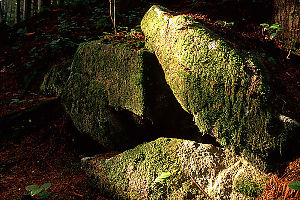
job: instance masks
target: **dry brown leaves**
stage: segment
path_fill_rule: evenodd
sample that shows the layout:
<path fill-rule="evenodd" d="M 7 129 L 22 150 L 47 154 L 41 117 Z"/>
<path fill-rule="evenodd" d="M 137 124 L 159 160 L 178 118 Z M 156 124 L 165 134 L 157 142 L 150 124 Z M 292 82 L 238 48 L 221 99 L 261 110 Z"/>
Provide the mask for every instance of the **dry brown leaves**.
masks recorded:
<path fill-rule="evenodd" d="M 26 186 L 34 184 L 40 186 L 45 183 L 51 183 L 51 187 L 46 191 L 57 194 L 53 199 L 105 199 L 99 193 L 99 191 L 93 189 L 88 183 L 87 177 L 84 172 L 80 167 L 80 159 L 68 140 L 65 135 L 66 133 L 64 119 L 57 119 L 56 123 L 52 123 L 47 127 L 45 127 L 22 138 L 20 142 L 12 142 L 6 146 L 6 148 L 0 150 L 0 167 L 1 172 L 0 179 L 0 193 L 1 199 L 7 200 L 14 199 L 20 199 L 23 195 L 28 193 L 25 189 Z"/>
<path fill-rule="evenodd" d="M 271 173 L 270 178 L 267 182 L 263 195 L 262 195 L 257 199 L 261 200 L 280 199 L 296 200 L 300 199 L 300 192 L 295 190 L 290 189 L 288 186 L 289 183 L 293 181 L 299 181 L 300 179 L 300 158 L 299 158 L 294 161 L 289 163 L 288 167 L 285 169 L 285 173 L 281 176 L 275 175 L 277 174 L 272 174 Z"/>

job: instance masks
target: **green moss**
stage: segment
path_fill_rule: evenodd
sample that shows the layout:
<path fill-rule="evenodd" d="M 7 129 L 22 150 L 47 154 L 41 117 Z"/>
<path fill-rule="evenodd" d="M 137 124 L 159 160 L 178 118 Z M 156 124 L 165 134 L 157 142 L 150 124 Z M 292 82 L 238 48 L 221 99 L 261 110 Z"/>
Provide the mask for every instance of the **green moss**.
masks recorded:
<path fill-rule="evenodd" d="M 81 44 L 78 49 L 74 57 L 72 68 L 72 72 L 80 73 L 90 79 L 96 80 L 102 83 L 107 89 L 109 105 L 117 108 L 121 108 L 129 110 L 138 115 L 142 115 L 144 110 L 144 95 L 143 81 L 144 75 L 143 50 L 135 51 L 128 48 L 125 44 L 119 43 L 115 45 L 111 44 L 105 44 L 100 40 Z"/>
<path fill-rule="evenodd" d="M 144 137 L 138 133 L 138 129 L 142 127 L 141 116 L 143 116 L 145 111 L 145 67 L 149 68 L 154 57 L 149 58 L 148 53 L 142 49 L 137 51 L 132 49 L 121 43 L 113 44 L 105 44 L 103 40 L 99 40 L 80 44 L 74 57 L 71 69 L 71 75 L 67 78 L 68 81 L 62 96 L 62 100 L 67 112 L 70 113 L 75 125 L 81 132 L 89 134 L 101 144 L 110 149 L 122 149 L 129 145 L 133 145 Z"/>
<path fill-rule="evenodd" d="M 68 60 L 59 65 L 53 66 L 45 76 L 43 81 L 40 87 L 41 92 L 49 96 L 60 96 L 65 85 L 67 81 L 68 77 L 70 73 L 70 68 L 72 63 L 72 59 L 71 59 L 69 60 Z"/>
<path fill-rule="evenodd" d="M 103 159 L 103 156 L 91 158 L 85 161 L 83 168 L 101 190 L 114 199 L 202 199 L 207 198 L 194 182 L 191 177 L 195 180 L 200 187 L 213 199 L 239 199 L 244 196 L 234 191 L 235 184 L 239 188 L 243 188 L 241 181 L 241 175 L 251 177 L 251 186 L 255 189 L 250 189 L 252 195 L 259 190 L 256 186 L 265 174 L 255 168 L 243 159 L 234 155 L 230 151 L 215 147 L 213 145 L 197 143 L 191 141 L 172 138 L 159 138 L 157 140 L 137 146 L 133 149 L 128 150 L 114 157 L 107 159 Z M 166 181 L 158 182 L 156 180 L 163 172 L 171 173 Z"/>
<path fill-rule="evenodd" d="M 109 120 L 110 113 L 109 110 L 107 98 L 107 93 L 103 85 L 96 81 L 91 81 L 79 74 L 73 73 L 70 78 L 70 80 L 67 84 L 65 88 L 62 96 L 62 100 L 63 104 L 73 120 L 75 125 L 81 132 L 89 134 L 97 141 L 105 147 L 112 147 L 111 140 L 111 135 L 107 134 L 110 127 Z"/>
<path fill-rule="evenodd" d="M 184 195 L 184 198 L 196 198 L 201 196 L 201 192 L 193 186 L 193 184 L 190 179 L 183 174 L 182 165 L 176 154 L 183 140 L 175 139 L 160 138 L 156 140 L 145 144 L 142 144 L 133 149 L 124 152 L 108 160 L 96 159 L 90 162 L 93 164 L 87 167 L 88 174 L 91 176 L 95 176 L 96 181 L 101 190 L 109 194 L 114 198 L 125 199 L 176 199 L 180 196 Z M 154 180 L 163 172 L 170 172 L 171 174 L 169 178 L 168 177 L 169 186 L 165 183 L 155 183 Z"/>
<path fill-rule="evenodd" d="M 240 193 L 249 197 L 257 197 L 262 194 L 266 183 L 266 180 L 262 179 L 254 179 L 248 175 L 242 174 L 240 174 L 236 179 L 234 183 L 234 190 Z"/>
<path fill-rule="evenodd" d="M 256 163 L 258 166 L 263 167 L 270 153 L 276 151 L 280 148 L 279 141 L 287 141 L 291 134 L 285 127 L 270 131 L 276 117 L 271 107 L 272 99 L 270 95 L 270 89 L 268 85 L 264 67 L 254 54 L 230 46 L 226 41 L 203 26 L 190 18 L 178 15 L 172 15 L 163 8 L 154 5 L 145 15 L 142 21 L 141 26 L 146 38 L 147 46 L 151 46 L 163 68 L 168 83 L 178 101 L 185 110 L 194 116 L 195 123 L 201 132 L 212 134 L 221 144 L 242 154 L 247 156 L 250 161 Z"/>

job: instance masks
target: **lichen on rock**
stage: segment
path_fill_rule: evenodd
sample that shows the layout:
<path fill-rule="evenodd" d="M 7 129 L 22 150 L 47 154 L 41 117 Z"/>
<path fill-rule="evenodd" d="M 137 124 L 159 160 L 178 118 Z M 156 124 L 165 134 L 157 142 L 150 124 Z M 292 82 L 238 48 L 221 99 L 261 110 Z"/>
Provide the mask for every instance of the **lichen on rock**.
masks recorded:
<path fill-rule="evenodd" d="M 206 194 L 213 199 L 249 199 L 251 198 L 238 193 L 234 189 L 233 182 L 236 182 L 237 175 L 242 171 L 245 175 L 253 177 L 254 182 L 259 178 L 267 176 L 259 170 L 240 157 L 233 155 L 230 151 L 212 146 L 214 145 L 197 143 L 192 141 L 172 138 L 160 138 L 154 141 L 140 145 L 109 159 L 101 159 L 96 156 L 90 159 L 86 159 L 83 164 L 84 168 L 87 173 L 95 182 L 101 191 L 113 198 L 118 199 L 188 199 L 207 198 Z M 165 181 L 160 182 L 155 181 L 163 171 L 171 174 Z M 200 190 L 193 181 L 192 177 L 201 188 Z M 205 190 L 205 195 L 201 190 Z"/>
<path fill-rule="evenodd" d="M 232 46 L 224 39 L 211 31 L 200 23 L 187 16 L 174 13 L 160 6 L 153 5 L 145 15 L 141 23 L 141 27 L 146 39 L 146 46 L 154 52 L 163 68 L 167 82 L 177 100 L 186 111 L 194 116 L 194 120 L 201 133 L 207 133 L 215 137 L 220 144 L 234 150 L 236 152 L 242 154 L 250 161 L 263 169 L 270 166 L 270 155 L 279 155 L 285 150 L 288 140 L 293 137 L 291 130 L 294 124 L 288 123 L 289 129 L 281 123 L 272 108 L 272 99 L 268 82 L 268 76 L 263 65 L 259 60 L 255 53 L 247 52 Z M 277 123 L 282 124 L 277 127 Z"/>

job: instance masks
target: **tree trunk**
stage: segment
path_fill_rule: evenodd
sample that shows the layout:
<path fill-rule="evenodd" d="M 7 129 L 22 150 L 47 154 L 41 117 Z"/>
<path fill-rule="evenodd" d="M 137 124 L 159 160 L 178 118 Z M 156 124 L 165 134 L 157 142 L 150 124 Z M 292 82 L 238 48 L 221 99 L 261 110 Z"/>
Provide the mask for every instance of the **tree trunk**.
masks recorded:
<path fill-rule="evenodd" d="M 3 20 L 3 16 L 2 5 L 2 1 L 0 1 L 0 24 Z"/>
<path fill-rule="evenodd" d="M 299 21 L 300 9 L 300 4 L 299 0 L 274 0 L 274 21 L 275 23 L 279 23 L 284 30 L 282 32 L 282 38 L 285 44 L 288 49 L 293 49 L 300 41 L 300 25 Z"/>
<path fill-rule="evenodd" d="M 9 8 L 9 16 L 8 20 L 10 24 L 13 24 L 14 22 L 14 16 L 15 18 L 14 14 L 13 3 L 14 2 L 10 1 Z"/>
<path fill-rule="evenodd" d="M 31 15 L 33 16 L 37 13 L 36 6 L 36 0 L 30 0 L 32 1 L 31 4 L 32 9 L 31 10 Z"/>
<path fill-rule="evenodd" d="M 8 24 L 9 18 L 9 14 L 10 16 L 9 10 L 10 6 L 9 8 L 10 2 L 9 0 L 6 0 L 5 5 L 5 9 L 4 7 L 5 11 L 4 9 L 5 13 L 5 19 Z"/>
<path fill-rule="evenodd" d="M 6 21 L 7 21 L 9 13 L 9 2 L 11 1 L 7 0 L 6 0 L 5 5 L 5 6 L 4 10 L 5 8 L 4 12 L 5 10 L 5 15 Z"/>
<path fill-rule="evenodd" d="M 7 6 L 8 2 L 7 0 L 6 1 L 2 0 L 1 2 L 1 6 L 0 10 L 1 9 L 0 13 L 1 11 L 0 20 L 0 21 L 6 23 L 7 21 L 7 8 L 8 10 Z"/>
<path fill-rule="evenodd" d="M 24 0 L 24 4 L 23 15 L 25 18 L 26 19 L 30 18 L 31 14 L 31 0 Z"/>
<path fill-rule="evenodd" d="M 16 16 L 16 23 L 20 23 L 21 19 L 21 0 L 17 0 Z"/>
<path fill-rule="evenodd" d="M 42 0 L 38 0 L 38 13 L 42 12 L 41 11 L 42 4 Z"/>

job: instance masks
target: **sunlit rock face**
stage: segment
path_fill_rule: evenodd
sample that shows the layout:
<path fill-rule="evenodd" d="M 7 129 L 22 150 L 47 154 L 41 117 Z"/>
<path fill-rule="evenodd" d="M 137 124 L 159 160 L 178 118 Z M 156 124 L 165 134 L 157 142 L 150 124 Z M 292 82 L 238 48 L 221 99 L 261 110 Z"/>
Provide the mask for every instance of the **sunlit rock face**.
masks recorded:
<path fill-rule="evenodd" d="M 71 72 L 68 78 L 62 94 L 62 101 L 66 111 L 68 112 L 77 128 L 82 132 L 90 135 L 101 144 L 108 149 L 123 149 L 129 144 L 133 145 L 143 141 L 143 134 L 139 133 L 139 127 L 142 123 L 142 117 L 145 108 L 144 73 L 146 54 L 144 50 L 135 51 L 127 47 L 126 44 L 107 44 L 101 40 L 81 44 L 76 53 L 70 70 Z"/>
<path fill-rule="evenodd" d="M 109 159 L 105 159 L 98 157 L 83 159 L 83 168 L 92 179 L 97 187 L 105 194 L 115 199 L 208 199 L 208 196 L 213 199 L 249 199 L 256 196 L 261 192 L 265 182 L 266 175 L 243 159 L 222 148 L 215 147 L 210 144 L 202 144 L 191 141 L 171 138 L 160 138 L 154 141 L 140 145 Z M 163 179 L 161 173 L 170 174 Z M 241 188 L 247 188 L 247 191 L 239 190 Z M 251 190 L 253 193 L 246 193 Z M 159 181 L 159 177 L 164 180 Z"/>
<path fill-rule="evenodd" d="M 287 149 L 289 140 L 294 137 L 291 130 L 295 127 L 294 123 L 280 121 L 278 115 L 272 110 L 272 98 L 265 69 L 263 65 L 255 54 L 238 49 L 202 25 L 186 15 L 179 15 L 160 6 L 153 5 L 145 15 L 141 23 L 141 27 L 146 39 L 146 45 L 157 57 L 163 69 L 168 84 L 177 100 L 185 111 L 193 115 L 194 121 L 200 132 L 199 134 L 207 133 L 215 137 L 220 144 L 231 149 L 243 155 L 250 161 L 263 169 L 272 165 L 271 160 L 282 157 Z"/>

